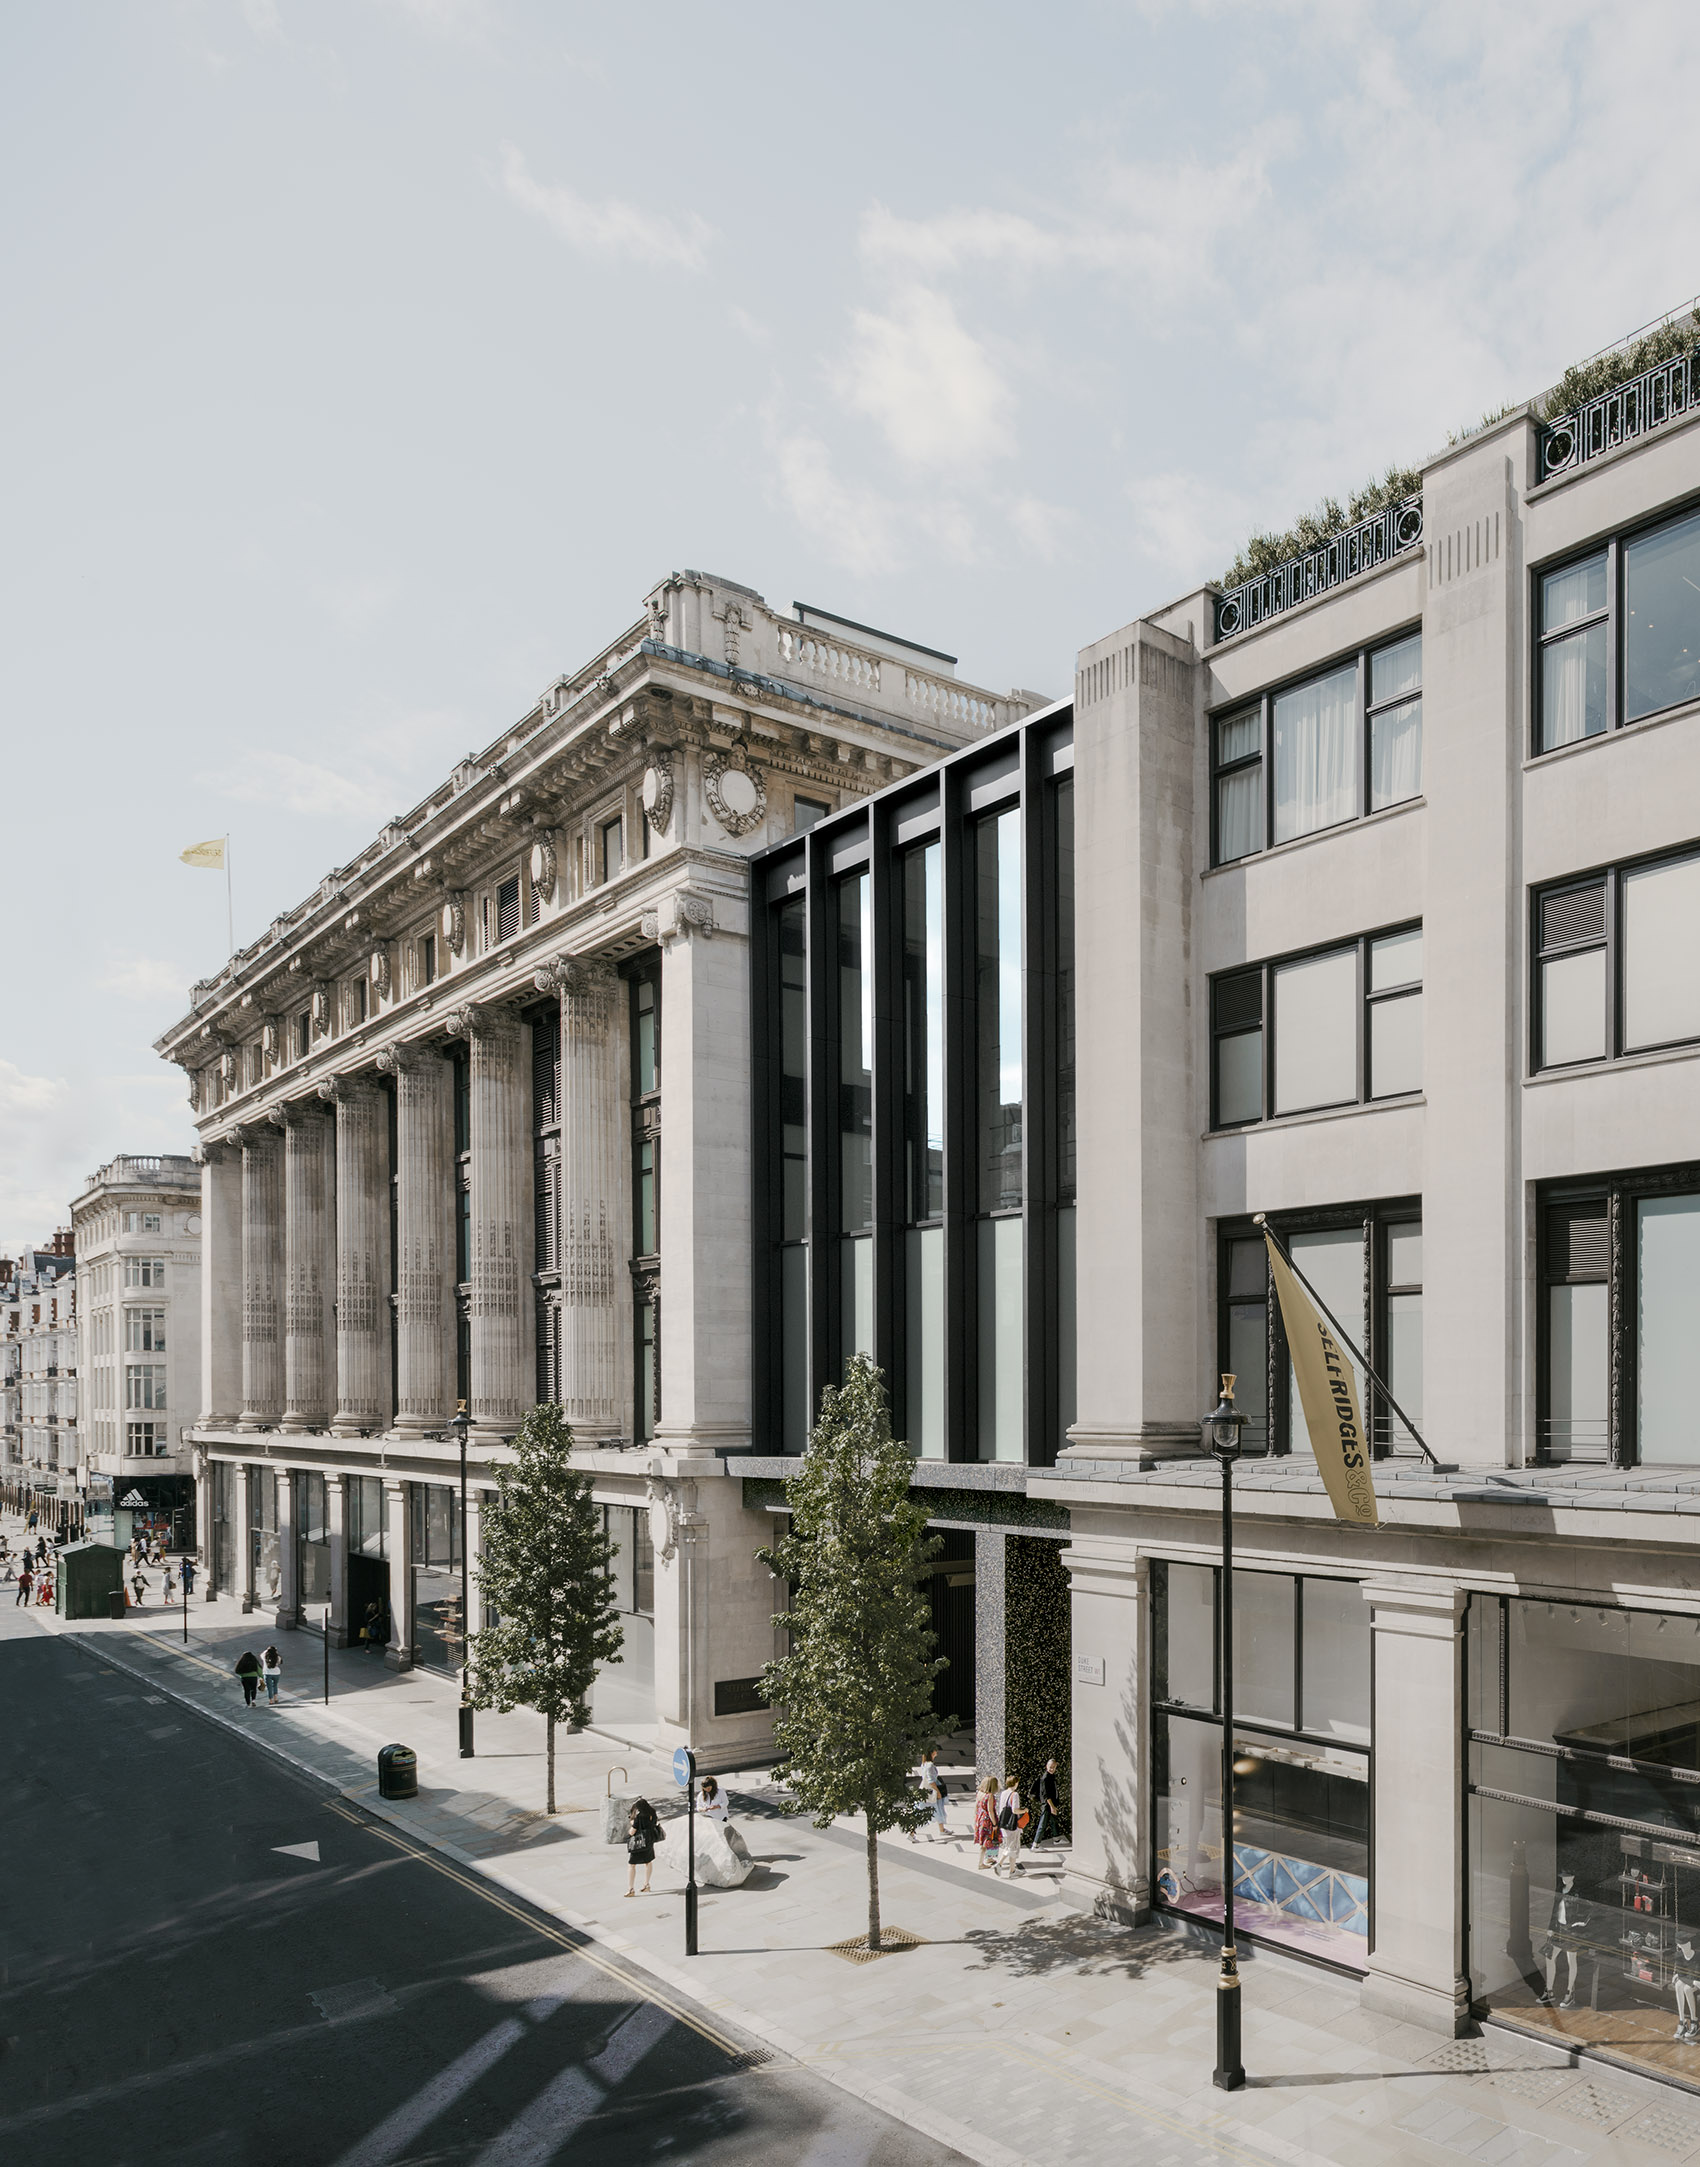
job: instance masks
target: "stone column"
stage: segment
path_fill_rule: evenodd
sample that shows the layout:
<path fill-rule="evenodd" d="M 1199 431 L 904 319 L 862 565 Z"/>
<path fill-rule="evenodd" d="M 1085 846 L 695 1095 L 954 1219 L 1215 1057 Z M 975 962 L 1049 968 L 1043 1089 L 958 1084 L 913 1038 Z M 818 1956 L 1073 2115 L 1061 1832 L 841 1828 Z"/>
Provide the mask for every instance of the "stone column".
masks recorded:
<path fill-rule="evenodd" d="M 1419 1582 L 1397 1586 L 1366 1580 L 1360 1591 L 1372 1607 L 1373 1702 L 1376 1724 L 1373 1790 L 1374 1944 L 1360 1996 L 1363 2007 L 1457 2037 L 1470 2019 L 1464 1924 L 1464 1764 L 1461 1642 L 1466 1595 L 1454 1586 Z"/>
<path fill-rule="evenodd" d="M 436 1050 L 410 1045 L 379 1056 L 379 1067 L 394 1076 L 397 1105 L 397 1218 L 396 1255 L 398 1387 L 395 1433 L 406 1438 L 442 1428 L 452 1411 L 455 1332 L 453 1114 L 449 1065 Z"/>
<path fill-rule="evenodd" d="M 1006 1772 L 1005 1729 L 1005 1535 L 1000 1528 L 984 1528 L 975 1530 L 975 1723 L 977 1776 L 995 1775 L 1001 1785 Z"/>
<path fill-rule="evenodd" d="M 280 1467 L 275 1471 L 279 1588 L 275 1616 L 279 1628 L 292 1629 L 298 1625 L 300 1613 L 296 1516 L 292 1472 Z"/>
<path fill-rule="evenodd" d="M 328 1471 L 326 1478 L 327 1521 L 330 1540 L 330 1626 L 333 1645 L 347 1646 L 350 1636 L 347 1584 L 348 1476 Z"/>
<path fill-rule="evenodd" d="M 612 965 L 574 960 L 536 974 L 539 988 L 559 987 L 561 1007 L 561 1195 L 559 1201 L 561 1297 L 560 1398 L 575 1433 L 588 1438 L 620 1436 L 626 1384 L 622 1360 L 625 1272 L 631 1240 L 622 1171 L 629 1137 L 629 1110 L 621 1085 L 621 983 Z"/>
<path fill-rule="evenodd" d="M 278 1425 L 283 1394 L 283 1353 L 279 1311 L 284 1272 L 282 1139 L 275 1127 L 261 1126 L 242 1131 L 242 1430 L 256 1431 Z"/>
<path fill-rule="evenodd" d="M 413 1666 L 414 1654 L 413 1631 L 411 1534 L 406 1483 L 386 1476 L 383 1481 L 389 1557 L 391 1634 L 384 1654 L 387 1667 L 406 1670 Z"/>
<path fill-rule="evenodd" d="M 286 1251 L 285 1409 L 281 1429 L 296 1434 L 324 1431 L 329 1413 L 327 1346 L 329 1219 L 329 1127 L 317 1101 L 290 1106 L 284 1113 L 284 1172 Z"/>
<path fill-rule="evenodd" d="M 1066 1868 L 1071 1898 L 1085 1908 L 1128 1925 L 1144 1924 L 1150 1910 L 1151 1794 L 1146 1647 L 1148 1636 L 1147 1565 L 1131 1541 L 1082 1532 L 1077 1514 L 1075 1536 L 1062 1555 L 1071 1581 L 1071 1642 L 1075 1658 L 1071 1705 L 1071 1843 Z"/>
<path fill-rule="evenodd" d="M 532 1398 L 525 1373 L 526 1340 L 524 1306 L 529 1293 L 531 1184 L 527 1079 L 522 1058 L 522 1027 L 514 1010 L 494 1005 L 463 1010 L 454 1021 L 470 1041 L 471 1282 L 470 1303 L 470 1412 L 475 1440 L 486 1447 L 511 1438 Z"/>
<path fill-rule="evenodd" d="M 331 1434 L 354 1438 L 382 1431 L 390 1420 L 389 1325 L 388 1289 L 390 1284 L 387 1113 L 382 1092 L 369 1080 L 339 1078 L 320 1085 L 320 1096 L 335 1102 L 336 1147 L 336 1402 Z"/>
<path fill-rule="evenodd" d="M 201 1340 L 200 1409 L 197 1426 L 209 1430 L 229 1430 L 237 1423 L 243 1403 L 243 1181 L 241 1152 L 228 1144 L 214 1143 L 196 1147 L 202 1165 Z"/>
<path fill-rule="evenodd" d="M 250 1525 L 252 1508 L 248 1464 L 239 1462 L 236 1466 L 233 1485 L 235 1521 L 233 1536 L 233 1592 L 237 1594 L 242 1612 L 247 1615 L 255 1608 L 253 1546 Z"/>

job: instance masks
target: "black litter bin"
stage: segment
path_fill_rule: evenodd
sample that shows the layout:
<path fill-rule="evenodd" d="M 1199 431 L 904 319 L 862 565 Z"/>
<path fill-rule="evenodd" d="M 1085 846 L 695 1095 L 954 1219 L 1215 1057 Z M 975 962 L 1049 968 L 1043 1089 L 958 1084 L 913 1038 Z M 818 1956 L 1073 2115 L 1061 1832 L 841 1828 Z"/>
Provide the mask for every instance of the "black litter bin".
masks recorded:
<path fill-rule="evenodd" d="M 126 1611 L 126 1599 L 122 1587 L 108 1590 L 108 1614 L 110 1619 L 122 1621 Z"/>
<path fill-rule="evenodd" d="M 404 1799 L 417 1797 L 417 1759 L 413 1750 L 403 1745 L 390 1744 L 379 1750 L 378 1758 L 378 1787 L 380 1797 L 387 1799 Z"/>

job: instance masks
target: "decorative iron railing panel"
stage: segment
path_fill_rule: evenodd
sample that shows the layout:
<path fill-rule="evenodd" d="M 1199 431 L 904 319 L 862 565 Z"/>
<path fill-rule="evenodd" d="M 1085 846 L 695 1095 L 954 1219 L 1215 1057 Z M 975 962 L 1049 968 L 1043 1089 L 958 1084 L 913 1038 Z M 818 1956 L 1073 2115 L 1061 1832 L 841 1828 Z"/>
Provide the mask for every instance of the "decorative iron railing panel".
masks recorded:
<path fill-rule="evenodd" d="M 1545 480 L 1655 429 L 1693 408 L 1700 395 L 1700 348 L 1676 359 L 1663 362 L 1542 426 L 1539 442 L 1539 478 Z"/>
<path fill-rule="evenodd" d="M 1220 641 L 1248 629 L 1420 544 L 1423 534 L 1423 502 L 1419 493 L 1386 507 L 1306 553 L 1286 561 L 1218 596 L 1215 608 L 1215 638 Z"/>

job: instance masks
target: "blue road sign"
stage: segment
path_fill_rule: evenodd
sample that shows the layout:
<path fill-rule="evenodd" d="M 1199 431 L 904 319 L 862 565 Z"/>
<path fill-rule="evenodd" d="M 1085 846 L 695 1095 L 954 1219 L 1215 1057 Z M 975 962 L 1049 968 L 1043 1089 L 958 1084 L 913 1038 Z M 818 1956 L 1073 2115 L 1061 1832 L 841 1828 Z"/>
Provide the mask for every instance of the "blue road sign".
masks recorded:
<path fill-rule="evenodd" d="M 673 1761 L 673 1773 L 675 1781 L 679 1787 L 688 1789 L 694 1779 L 695 1771 L 694 1754 L 687 1748 L 682 1746 L 676 1749 Z"/>

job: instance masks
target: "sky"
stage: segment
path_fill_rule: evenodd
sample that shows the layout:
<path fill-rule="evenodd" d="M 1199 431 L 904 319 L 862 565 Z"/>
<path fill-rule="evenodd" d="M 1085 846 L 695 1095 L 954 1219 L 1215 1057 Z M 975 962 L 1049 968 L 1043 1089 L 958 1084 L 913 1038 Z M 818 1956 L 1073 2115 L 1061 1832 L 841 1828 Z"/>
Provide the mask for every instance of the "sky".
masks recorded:
<path fill-rule="evenodd" d="M 1524 396 L 1700 289 L 1689 211 L 1700 13 L 1676 6 L 1429 4 L 1088 5 L 604 6 L 465 0 L 14 0 L 0 12 L 0 733 L 9 938 L 0 1028 L 0 1251 L 46 1237 L 89 1172 L 115 1153 L 189 1149 L 184 1080 L 150 1046 L 227 954 L 223 879 L 178 862 L 185 845 L 229 833 L 239 946 L 627 626 L 669 571 L 695 566 L 947 649 L 974 683 L 1066 692 L 1077 649 L 1225 568 L 1245 538 L 1443 445 L 1450 430 Z"/>

